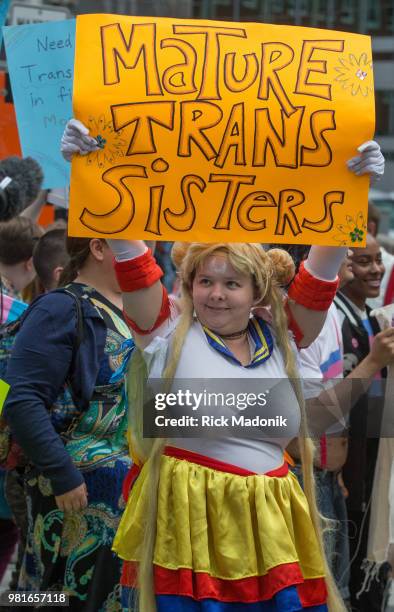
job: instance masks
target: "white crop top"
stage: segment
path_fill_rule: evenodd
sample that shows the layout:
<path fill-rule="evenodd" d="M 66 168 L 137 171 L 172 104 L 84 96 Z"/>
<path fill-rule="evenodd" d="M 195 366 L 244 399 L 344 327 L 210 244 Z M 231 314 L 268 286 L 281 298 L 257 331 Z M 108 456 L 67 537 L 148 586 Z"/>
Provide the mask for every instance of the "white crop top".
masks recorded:
<path fill-rule="evenodd" d="M 251 387 L 254 393 L 256 386 L 256 379 L 261 379 L 261 391 L 268 391 L 267 402 L 271 402 L 269 410 L 270 415 L 274 413 L 287 419 L 287 425 L 283 430 L 283 437 L 250 438 L 230 437 L 173 438 L 168 440 L 168 444 L 232 464 L 256 473 L 264 473 L 279 467 L 283 462 L 283 450 L 292 438 L 298 435 L 300 424 L 300 412 L 297 399 L 292 386 L 287 377 L 282 356 L 275 343 L 271 356 L 264 362 L 253 368 L 246 368 L 236 364 L 224 356 L 209 344 L 200 323 L 196 320 L 192 325 L 186 337 L 172 387 L 171 392 L 175 392 L 180 388 L 187 387 L 187 381 L 191 379 L 226 379 L 230 381 L 238 379 L 253 379 L 254 383 Z M 172 334 L 176 322 L 173 321 L 155 331 L 160 334 L 152 339 L 143 352 L 151 379 L 161 378 L 165 365 Z M 221 406 L 218 411 L 227 416 L 241 413 L 234 407 Z M 264 408 L 261 408 L 261 416 L 264 416 Z M 277 428 L 275 436 L 279 436 Z"/>

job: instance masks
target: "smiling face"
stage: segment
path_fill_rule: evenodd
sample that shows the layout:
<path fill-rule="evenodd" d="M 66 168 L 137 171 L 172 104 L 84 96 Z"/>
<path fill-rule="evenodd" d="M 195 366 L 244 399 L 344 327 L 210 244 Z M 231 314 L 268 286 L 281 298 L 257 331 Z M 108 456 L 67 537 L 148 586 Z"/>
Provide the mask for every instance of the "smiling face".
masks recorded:
<path fill-rule="evenodd" d="M 381 283 L 385 270 L 379 245 L 375 238 L 368 233 L 366 248 L 355 248 L 352 259 L 352 267 L 354 279 L 347 284 L 343 289 L 343 293 L 359 307 L 364 308 L 366 299 L 378 297 L 381 289 Z"/>
<path fill-rule="evenodd" d="M 251 309 L 256 302 L 254 286 L 250 275 L 243 274 L 234 269 L 226 255 L 221 253 L 215 253 L 204 260 L 197 270 L 192 287 L 193 304 L 199 321 L 217 334 L 231 334 L 242 330 L 247 327 Z"/>

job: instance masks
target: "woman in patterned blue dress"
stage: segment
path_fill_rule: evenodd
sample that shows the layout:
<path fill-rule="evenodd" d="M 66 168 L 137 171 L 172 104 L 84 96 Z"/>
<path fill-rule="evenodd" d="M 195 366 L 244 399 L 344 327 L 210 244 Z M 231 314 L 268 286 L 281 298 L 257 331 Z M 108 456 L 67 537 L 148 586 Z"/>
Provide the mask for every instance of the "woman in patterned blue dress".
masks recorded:
<path fill-rule="evenodd" d="M 133 347 L 128 328 L 123 320 L 121 296 L 113 270 L 111 253 L 103 240 L 68 238 L 71 261 L 64 277 L 67 290 L 51 292 L 34 301 L 17 336 L 6 377 L 11 389 L 5 408 L 5 415 L 11 426 L 14 435 L 29 459 L 30 465 L 26 475 L 26 486 L 29 511 L 29 534 L 19 585 L 22 591 L 59 591 L 70 595 L 70 610 L 101 611 L 109 612 L 121 610 L 119 582 L 120 564 L 110 547 L 123 509 L 122 482 L 130 466 L 126 437 L 127 419 L 123 374 L 125 365 Z"/>

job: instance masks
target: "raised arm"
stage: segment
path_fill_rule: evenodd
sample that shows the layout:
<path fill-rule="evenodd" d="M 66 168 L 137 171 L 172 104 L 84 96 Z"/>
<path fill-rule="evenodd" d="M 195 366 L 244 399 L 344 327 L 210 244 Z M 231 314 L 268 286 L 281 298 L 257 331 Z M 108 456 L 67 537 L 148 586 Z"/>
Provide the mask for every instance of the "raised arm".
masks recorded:
<path fill-rule="evenodd" d="M 115 269 L 123 300 L 124 312 L 130 325 L 138 333 L 150 331 L 167 312 L 168 296 L 160 280 L 163 274 L 161 269 L 156 262 L 152 252 L 143 241 L 135 241 L 108 239 L 107 241 L 115 257 Z M 163 316 L 159 317 L 162 311 Z"/>
<path fill-rule="evenodd" d="M 341 264 L 347 252 L 347 247 L 336 247 L 312 246 L 307 259 L 301 263 L 299 270 L 288 290 L 288 298 L 287 309 L 290 328 L 294 333 L 298 347 L 303 348 L 308 347 L 318 336 L 323 326 L 329 306 L 332 302 L 338 287 L 338 280 L 337 275 Z"/>
<path fill-rule="evenodd" d="M 147 334 L 169 315 L 169 306 L 167 293 L 159 280 L 163 273 L 153 257 L 152 250 L 142 241 L 108 239 L 107 242 L 114 254 L 115 260 L 115 270 L 122 293 L 125 316 L 131 328 L 139 335 Z M 76 119 L 71 119 L 67 124 L 61 140 L 61 150 L 63 157 L 70 162 L 74 154 L 85 155 L 98 149 L 97 141 L 89 135 L 89 129 Z"/>
<path fill-rule="evenodd" d="M 337 289 L 337 275 L 341 264 L 347 252 L 347 247 L 330 247 L 314 245 L 311 249 L 307 260 L 301 264 L 299 271 L 289 288 L 288 295 L 289 300 L 287 308 L 290 326 L 295 335 L 298 346 L 302 348 L 309 346 L 318 335 L 324 323 L 327 310 L 333 299 Z M 371 184 L 384 174 L 384 159 L 379 146 L 375 141 L 368 141 L 357 148 L 359 155 L 347 161 L 349 170 L 358 176 L 369 174 Z"/>

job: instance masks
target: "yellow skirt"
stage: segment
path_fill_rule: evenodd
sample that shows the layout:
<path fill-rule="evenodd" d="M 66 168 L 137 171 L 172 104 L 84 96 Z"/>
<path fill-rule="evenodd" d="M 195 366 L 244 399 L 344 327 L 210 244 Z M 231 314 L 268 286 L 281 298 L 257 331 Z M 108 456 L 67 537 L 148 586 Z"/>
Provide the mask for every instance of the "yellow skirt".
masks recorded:
<path fill-rule="evenodd" d="M 158 594 L 186 595 L 195 599 L 214 597 L 222 601 L 243 601 L 248 603 L 268 600 L 280 590 L 296 584 L 303 606 L 323 605 L 326 600 L 324 565 L 319 545 L 309 513 L 308 503 L 296 478 L 291 472 L 279 477 L 268 475 L 242 475 L 214 469 L 190 460 L 191 452 L 188 459 L 165 455 L 161 457 L 154 556 L 155 588 Z M 114 551 L 126 561 L 123 582 L 128 586 L 135 586 L 136 570 L 141 556 L 149 499 L 149 479 L 150 461 L 143 467 L 131 491 L 114 543 Z"/>

